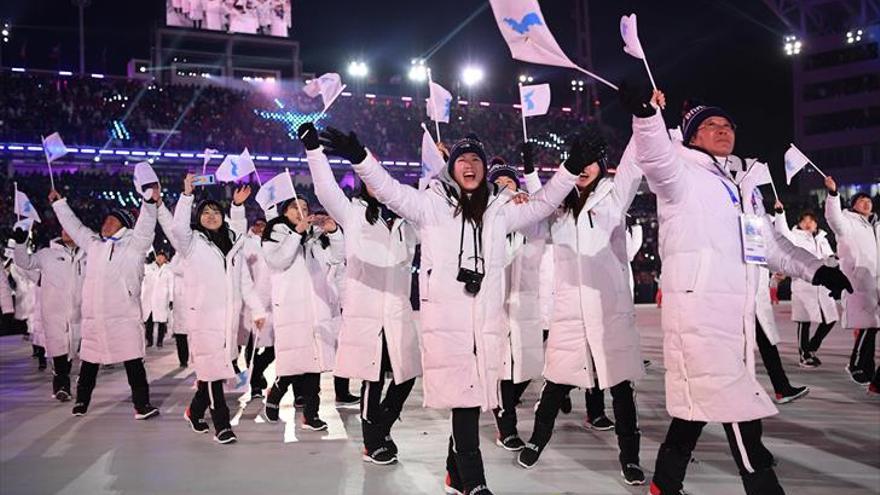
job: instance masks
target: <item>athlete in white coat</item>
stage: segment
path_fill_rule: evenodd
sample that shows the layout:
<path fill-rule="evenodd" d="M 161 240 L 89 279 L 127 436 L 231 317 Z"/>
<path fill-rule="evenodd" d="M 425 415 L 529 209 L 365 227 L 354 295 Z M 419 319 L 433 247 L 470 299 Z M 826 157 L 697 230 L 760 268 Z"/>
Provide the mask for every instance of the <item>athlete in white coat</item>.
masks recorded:
<path fill-rule="evenodd" d="M 174 272 L 168 264 L 168 255 L 163 251 L 157 251 L 155 255 L 155 261 L 146 266 L 142 286 L 141 299 L 142 313 L 145 317 L 145 328 L 146 346 L 151 347 L 154 343 L 154 326 L 159 328 L 156 340 L 156 346 L 162 349 L 173 301 L 174 287 Z"/>
<path fill-rule="evenodd" d="M 72 412 L 77 417 L 87 413 L 100 364 L 124 362 L 135 410 L 135 419 L 146 419 L 158 415 L 159 411 L 149 403 L 149 389 L 144 362 L 144 330 L 140 304 L 140 294 L 145 254 L 152 244 L 157 218 L 157 204 L 160 200 L 160 187 L 154 186 L 151 197 L 143 201 L 136 224 L 131 213 L 126 210 L 114 210 L 105 218 L 99 234 L 83 225 L 57 191 L 50 191 L 49 200 L 62 227 L 85 253 L 86 267 L 82 293 L 81 364 L 77 383 L 76 402 Z"/>
<path fill-rule="evenodd" d="M 265 320 L 264 306 L 255 290 L 241 250 L 244 238 L 241 231 L 231 228 L 224 218 L 222 208 L 216 201 L 204 200 L 197 206 L 195 222 L 191 225 L 194 174 L 188 174 L 184 180 L 184 189 L 175 208 L 172 230 L 179 256 L 184 258 L 185 267 L 183 281 L 186 291 L 186 321 L 197 382 L 197 390 L 184 416 L 194 431 L 204 433 L 209 430 L 203 416 L 210 405 L 216 441 L 223 445 L 238 440 L 231 428 L 223 387 L 223 381 L 234 377 L 232 362 L 237 356 L 236 334 L 242 302 L 249 307 L 256 326 L 260 328 Z M 250 188 L 246 186 L 236 190 L 233 199 L 233 209 L 243 217 L 243 203 L 250 194 Z"/>
<path fill-rule="evenodd" d="M 541 320 L 540 291 L 540 266 L 547 243 L 548 231 L 546 222 L 539 222 L 522 231 L 508 234 L 504 286 L 505 307 L 502 332 L 502 361 L 499 385 L 499 406 L 493 410 L 497 431 L 496 445 L 513 452 L 522 450 L 525 444 L 518 435 L 516 405 L 532 380 L 540 377 L 543 364 L 543 328 Z M 500 157 L 494 157 L 487 175 L 490 182 L 514 194 L 526 195 L 520 188 L 520 178 L 516 168 L 509 165 Z"/>
<path fill-rule="evenodd" d="M 620 95 L 623 106 L 634 115 L 633 128 L 638 163 L 657 198 L 663 268 L 663 307 L 661 322 L 664 333 L 664 354 L 667 409 L 673 420 L 659 452 L 651 489 L 652 495 L 679 495 L 692 451 L 706 422 L 722 422 L 747 495 L 775 495 L 784 493 L 773 470 L 774 458 L 763 444 L 761 419 L 778 411 L 757 380 L 754 372 L 755 314 L 759 262 L 765 261 L 772 270 L 828 286 L 839 292 L 850 285 L 841 271 L 825 267 L 808 252 L 796 247 L 774 231 L 764 213 L 760 192 L 755 188 L 745 196 L 728 171 L 735 134 L 732 118 L 719 107 L 695 106 L 683 118 L 683 144 L 671 141 L 661 114 L 638 93 L 622 85 Z"/>
<path fill-rule="evenodd" d="M 303 199 L 285 201 L 279 208 L 279 216 L 268 223 L 263 235 L 263 247 L 266 263 L 273 272 L 271 276 L 272 312 L 275 336 L 276 379 L 266 398 L 265 417 L 271 423 L 279 421 L 279 403 L 291 386 L 295 397 L 302 397 L 303 406 L 302 428 L 315 431 L 326 430 L 327 424 L 319 418 L 320 373 L 333 370 L 337 333 L 337 321 L 328 276 L 330 262 L 345 259 L 342 233 L 330 217 L 317 218 L 310 214 L 309 206 Z"/>
<path fill-rule="evenodd" d="M 9 316 L 13 316 L 15 308 L 14 305 L 13 291 L 9 281 L 9 274 L 6 270 L 5 264 L 4 266 L 0 267 L 0 311 L 4 317 Z"/>
<path fill-rule="evenodd" d="M 271 270 L 267 265 L 262 247 L 262 236 L 267 222 L 262 218 L 256 220 L 246 234 L 242 251 L 257 292 L 263 305 L 267 317 L 262 329 L 257 329 L 253 323 L 250 309 L 245 307 L 242 312 L 242 329 L 248 335 L 243 339 L 252 346 L 250 351 L 253 355 L 253 365 L 250 378 L 250 389 L 251 399 L 263 398 L 265 389 L 269 386 L 263 373 L 275 359 L 274 346 L 274 334 L 271 311 Z M 242 341 L 241 329 L 239 335 L 239 345 Z M 250 354 L 245 357 L 250 358 Z"/>
<path fill-rule="evenodd" d="M 558 412 L 566 395 L 575 387 L 588 388 L 610 389 L 615 413 L 621 473 L 627 484 L 644 484 L 645 474 L 639 463 L 639 433 L 633 383 L 644 374 L 630 284 L 629 260 L 626 247 L 626 215 L 643 176 L 635 161 L 636 150 L 631 142 L 624 153 L 613 180 L 606 177 L 606 146 L 603 138 L 592 128 L 582 136 L 588 146 L 587 164 L 580 173 L 577 182 L 555 215 L 550 218 L 550 241 L 554 247 L 555 284 L 556 304 L 550 327 L 545 360 L 544 376 L 546 380 L 536 412 L 534 431 L 526 447 L 519 455 L 518 463 L 526 469 L 534 466 L 550 439 Z"/>
<path fill-rule="evenodd" d="M 540 221 L 551 213 L 574 184 L 575 176 L 571 171 L 583 168 L 581 147 L 573 146 L 570 158 L 543 190 L 527 203 L 517 203 L 509 193 L 486 181 L 486 155 L 482 144 L 474 135 L 461 140 L 451 149 L 447 166 L 439 179 L 432 180 L 427 189 L 420 191 L 397 182 L 360 143 L 353 132 L 347 135 L 329 127 L 320 137 L 326 153 L 347 159 L 378 200 L 419 228 L 421 241 L 420 299 L 423 381 L 425 407 L 452 410 L 452 429 L 447 458 L 447 488 L 470 495 L 491 493 L 486 485 L 478 433 L 479 413 L 498 407 L 497 384 L 500 377 L 502 331 L 497 322 L 503 318 L 504 270 L 507 259 L 507 235 Z"/>
<path fill-rule="evenodd" d="M 53 394 L 58 401 L 65 402 L 72 398 L 69 375 L 73 360 L 79 348 L 81 317 L 82 287 L 85 274 L 85 252 L 79 248 L 70 236 L 62 229 L 60 237 L 52 240 L 49 246 L 40 250 L 33 254 L 28 253 L 25 243 L 28 232 L 17 228 L 13 235 L 16 241 L 14 257 L 16 265 L 25 270 L 39 272 L 39 302 L 36 306 L 43 333 L 47 357 L 53 359 Z"/>
<path fill-rule="evenodd" d="M 841 322 L 844 329 L 859 329 L 847 369 L 853 381 L 861 385 L 869 384 L 874 374 L 873 390 L 876 394 L 880 373 L 876 373 L 874 358 L 876 337 L 880 324 L 880 221 L 873 211 L 873 202 L 867 194 L 859 193 L 850 198 L 850 210 L 842 211 L 840 198 L 835 181 L 830 177 L 824 181 L 829 194 L 825 202 L 825 216 L 831 229 L 835 233 L 841 269 L 852 281 L 855 290 L 850 294 L 843 294 L 842 301 L 843 314 Z"/>
<path fill-rule="evenodd" d="M 821 363 L 816 354 L 823 340 L 834 326 L 839 317 L 835 301 L 829 296 L 826 290 L 799 279 L 792 279 L 791 284 L 791 319 L 797 323 L 799 350 L 799 366 L 807 368 L 817 368 Z M 800 213 L 795 229 L 789 228 L 781 202 L 777 202 L 775 225 L 777 230 L 794 244 L 809 251 L 818 259 L 827 260 L 835 255 L 824 230 L 819 229 L 815 213 L 807 210 Z M 810 339 L 811 323 L 817 323 L 815 335 Z"/>
<path fill-rule="evenodd" d="M 341 305 L 343 309 L 334 372 L 335 377 L 353 378 L 362 380 L 360 406 L 364 445 L 363 460 L 382 465 L 397 462 L 397 447 L 390 435 L 392 425 L 397 421 L 421 368 L 419 341 L 410 299 L 412 275 L 411 268 L 417 238 L 412 225 L 378 202 L 364 186 L 357 198 L 347 198 L 336 181 L 327 158 L 320 145 L 316 128 L 310 122 L 300 127 L 298 132 L 305 146 L 310 170 L 318 201 L 345 231 L 345 265 Z M 382 394 L 387 373 L 392 379 L 383 401 Z"/>

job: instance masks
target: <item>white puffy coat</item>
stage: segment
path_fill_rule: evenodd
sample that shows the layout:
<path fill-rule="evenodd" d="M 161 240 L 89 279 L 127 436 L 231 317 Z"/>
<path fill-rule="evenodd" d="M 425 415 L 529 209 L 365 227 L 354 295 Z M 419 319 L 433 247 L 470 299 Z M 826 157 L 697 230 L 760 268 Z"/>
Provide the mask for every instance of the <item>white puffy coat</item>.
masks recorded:
<path fill-rule="evenodd" d="M 30 277 L 23 269 L 13 264 L 10 268 L 10 273 L 16 285 L 14 290 L 15 304 L 14 316 L 16 320 L 28 320 L 32 315 L 35 303 L 35 280 Z"/>
<path fill-rule="evenodd" d="M 4 267 L 0 267 L 0 311 L 4 314 L 14 314 L 15 309 L 14 305 L 13 292 L 8 278 L 9 274 Z"/>
<path fill-rule="evenodd" d="M 374 382 L 379 380 L 382 360 L 382 338 L 384 334 L 395 383 L 402 383 L 422 374 L 418 334 L 410 298 L 412 275 L 412 261 L 417 240 L 417 235 L 410 222 L 397 217 L 389 228 L 381 218 L 371 225 L 366 218 L 367 203 L 360 198 L 348 199 L 339 187 L 322 148 L 306 151 L 316 195 L 320 203 L 345 231 L 345 263 L 341 294 L 343 307 L 334 372 L 335 376 L 354 378 Z"/>
<path fill-rule="evenodd" d="M 39 308 L 39 317 L 45 339 L 45 344 L 47 357 L 53 357 L 67 355 L 71 358 L 75 356 L 79 347 L 81 316 L 82 290 L 85 273 L 85 252 L 77 247 L 67 248 L 59 238 L 51 240 L 49 246 L 29 255 L 24 245 L 16 245 L 14 257 L 16 265 L 25 270 L 39 271 L 39 302 L 34 309 Z"/>
<path fill-rule="evenodd" d="M 839 317 L 836 304 L 826 288 L 812 285 L 810 281 L 798 279 L 791 279 L 791 320 L 798 322 L 836 322 Z M 794 244 L 812 253 L 817 259 L 824 260 L 834 255 L 825 232 L 819 229 L 815 235 L 797 228 L 790 230 L 784 215 L 777 215 L 774 221 L 777 230 Z"/>
<path fill-rule="evenodd" d="M 185 324 L 188 334 L 191 360 L 198 380 L 208 382 L 234 377 L 232 362 L 238 354 L 236 335 L 243 300 L 251 310 L 254 319 L 264 318 L 263 304 L 255 290 L 242 253 L 243 237 L 230 227 L 230 232 L 234 237 L 232 248 L 225 254 L 201 232 L 192 230 L 190 222 L 194 196 L 181 195 L 175 209 L 173 223 L 173 236 L 177 245 L 177 256 L 184 259 L 183 284 L 186 293 L 185 300 L 186 309 Z"/>
<path fill-rule="evenodd" d="M 771 345 L 777 345 L 781 341 L 770 296 L 770 271 L 764 266 L 758 266 L 758 271 L 756 287 L 757 290 L 755 308 L 757 320 Z"/>
<path fill-rule="evenodd" d="M 83 225 L 70 208 L 64 198 L 54 202 L 52 207 L 61 225 L 79 247 L 86 252 L 86 265 L 82 293 L 81 360 L 99 364 L 111 364 L 144 357 L 145 336 L 140 301 L 140 293 L 144 267 L 143 259 L 153 240 L 157 216 L 157 206 L 143 201 L 137 221 L 133 229 L 122 228 L 113 237 L 105 239 Z"/>
<path fill-rule="evenodd" d="M 254 288 L 264 306 L 263 310 L 267 316 L 262 329 L 258 330 L 254 326 L 252 314 L 249 308 L 245 306 L 242 313 L 242 326 L 244 330 L 244 344 L 248 339 L 248 334 L 253 332 L 256 337 L 256 348 L 262 348 L 274 345 L 274 333 L 271 308 L 271 278 L 272 272 L 266 262 L 264 253 L 261 246 L 262 242 L 260 236 L 250 231 L 245 236 L 242 252 L 254 284 Z M 238 343 L 242 342 L 240 330 Z"/>
<path fill-rule="evenodd" d="M 544 377 L 553 382 L 591 389 L 597 379 L 602 390 L 626 380 L 635 381 L 643 375 L 644 369 L 640 351 L 639 335 L 635 327 L 635 313 L 630 283 L 629 256 L 627 250 L 626 215 L 643 175 L 635 163 L 635 148 L 630 144 L 625 152 L 614 178 L 602 178 L 586 201 L 577 220 L 571 211 L 558 210 L 550 219 L 550 241 L 554 247 L 555 304 L 547 344 Z"/>
<path fill-rule="evenodd" d="M 658 200 L 660 251 L 663 267 L 662 285 L 663 303 L 661 322 L 664 333 L 664 354 L 667 410 L 671 416 L 682 419 L 712 422 L 742 422 L 775 414 L 777 409 L 755 377 L 755 309 L 758 279 L 758 268 L 743 261 L 740 227 L 740 212 L 764 215 L 761 196 L 757 188 L 739 195 L 737 184 L 717 169 L 714 157 L 670 141 L 660 112 L 649 118 L 634 118 L 633 128 L 638 154 L 637 160 Z M 810 280 L 822 262 L 776 233 L 767 220 L 761 227 L 770 270 Z"/>
<path fill-rule="evenodd" d="M 312 230 L 303 242 L 303 237 L 283 222 L 272 225 L 269 240 L 264 240 L 262 245 L 267 265 L 273 272 L 271 276 L 271 311 L 274 319 L 276 376 L 289 376 L 328 371 L 333 369 L 338 328 L 338 321 L 328 280 L 328 272 L 331 262 L 337 262 L 345 257 L 342 233 L 339 229 L 328 235 L 330 243 L 326 249 L 322 247 L 316 230 Z"/>
<path fill-rule="evenodd" d="M 174 287 L 173 289 L 174 277 L 173 270 L 166 264 L 160 267 L 157 263 L 151 263 L 145 267 L 145 272 L 142 285 L 141 302 L 143 317 L 147 318 L 152 314 L 153 322 L 166 323 L 169 318 L 170 308 L 173 301 Z"/>
<path fill-rule="evenodd" d="M 369 152 L 367 158 L 353 167 L 379 200 L 418 228 L 421 240 L 421 258 L 420 281 L 423 383 L 425 406 L 439 409 L 481 407 L 484 411 L 498 407 L 497 383 L 500 378 L 502 330 L 499 324 L 504 314 L 504 294 L 503 277 L 507 254 L 507 234 L 538 222 L 554 211 L 575 182 L 575 176 L 561 168 L 547 186 L 527 203 L 518 205 L 509 200 L 510 194 L 491 194 L 488 206 L 483 216 L 482 242 L 485 273 L 479 293 L 475 296 L 466 292 L 463 283 L 456 281 L 459 271 L 459 249 L 464 221 L 462 216 L 455 216 L 456 203 L 453 182 L 444 168 L 443 179 L 432 180 L 428 188 L 422 191 L 400 184 L 383 169 Z"/>
<path fill-rule="evenodd" d="M 184 335 L 188 334 L 185 323 L 185 316 L 187 309 L 185 298 L 186 292 L 183 282 L 183 275 L 185 271 L 185 265 L 183 256 L 174 256 L 168 264 L 168 267 L 173 275 L 173 292 L 172 297 L 173 305 L 168 323 L 168 326 L 172 333 Z M 179 246 L 173 236 L 173 215 L 163 203 L 158 207 L 158 222 L 169 242 L 177 252 Z"/>
<path fill-rule="evenodd" d="M 838 255 L 840 259 L 840 268 L 849 279 L 854 289 L 852 295 L 845 291 L 842 296 L 843 317 L 841 321 L 844 328 L 880 328 L 880 223 L 874 213 L 872 221 L 853 211 L 841 211 L 840 195 L 828 195 L 825 204 L 825 215 L 831 229 L 836 234 Z"/>

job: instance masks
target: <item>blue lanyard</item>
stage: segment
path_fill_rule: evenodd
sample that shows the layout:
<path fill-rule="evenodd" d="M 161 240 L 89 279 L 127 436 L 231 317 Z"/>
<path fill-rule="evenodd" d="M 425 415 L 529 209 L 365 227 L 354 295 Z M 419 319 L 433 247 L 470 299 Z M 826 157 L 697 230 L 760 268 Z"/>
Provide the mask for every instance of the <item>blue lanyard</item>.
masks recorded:
<path fill-rule="evenodd" d="M 724 179 L 726 178 L 732 181 L 734 180 L 731 177 L 724 173 L 720 166 L 718 164 L 713 157 L 713 164 L 718 171 L 718 173 L 712 173 L 717 176 L 727 192 L 734 206 L 739 206 L 740 202 L 739 198 L 737 195 L 730 187 Z"/>

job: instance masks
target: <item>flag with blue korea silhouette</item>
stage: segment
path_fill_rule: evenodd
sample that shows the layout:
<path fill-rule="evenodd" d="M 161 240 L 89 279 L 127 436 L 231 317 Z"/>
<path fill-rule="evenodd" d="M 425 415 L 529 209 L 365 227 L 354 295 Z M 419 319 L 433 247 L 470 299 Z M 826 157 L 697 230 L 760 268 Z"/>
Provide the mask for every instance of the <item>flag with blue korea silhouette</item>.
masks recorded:
<path fill-rule="evenodd" d="M 537 85 L 528 85 L 520 86 L 520 100 L 523 116 L 527 117 L 543 115 L 547 113 L 549 109 L 551 98 L 550 84 L 539 84 Z"/>
<path fill-rule="evenodd" d="M 37 222 L 41 222 L 38 212 L 25 193 L 15 190 L 14 209 L 15 214 L 20 217 L 26 219 L 31 219 Z"/>
<path fill-rule="evenodd" d="M 288 170 L 277 175 L 262 185 L 254 198 L 264 211 L 276 204 L 294 198 L 296 195 L 292 179 Z"/>
<path fill-rule="evenodd" d="M 514 59 L 545 65 L 557 66 L 573 68 L 577 67 L 561 49 L 545 21 L 537 0 L 489 0 L 501 33 L 508 45 Z"/>
<path fill-rule="evenodd" d="M 432 81 L 429 85 L 430 94 L 426 109 L 428 117 L 434 121 L 445 123 L 449 123 L 450 119 L 452 99 L 451 93 L 440 85 Z"/>
<path fill-rule="evenodd" d="M 47 159 L 47 162 L 51 164 L 55 160 L 62 157 L 67 154 L 67 149 L 60 136 L 59 133 L 56 132 L 42 139 L 43 148 Z"/>
<path fill-rule="evenodd" d="M 246 147 L 240 155 L 227 155 L 219 166 L 215 172 L 215 176 L 218 181 L 225 182 L 234 182 L 256 171 L 254 162 Z"/>

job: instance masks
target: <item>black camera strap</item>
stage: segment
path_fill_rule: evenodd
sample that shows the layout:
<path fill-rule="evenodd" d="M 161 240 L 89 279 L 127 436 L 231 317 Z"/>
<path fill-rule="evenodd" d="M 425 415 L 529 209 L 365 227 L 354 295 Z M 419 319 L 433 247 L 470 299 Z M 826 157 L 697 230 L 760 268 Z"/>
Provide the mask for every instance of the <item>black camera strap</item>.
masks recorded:
<path fill-rule="evenodd" d="M 484 260 L 482 256 L 482 226 L 473 226 L 474 258 L 474 272 L 481 274 L 484 274 L 485 270 Z M 461 270 L 464 251 L 464 241 L 465 225 L 468 221 L 462 214 L 462 220 L 460 236 L 460 244 L 458 258 L 458 266 Z"/>

